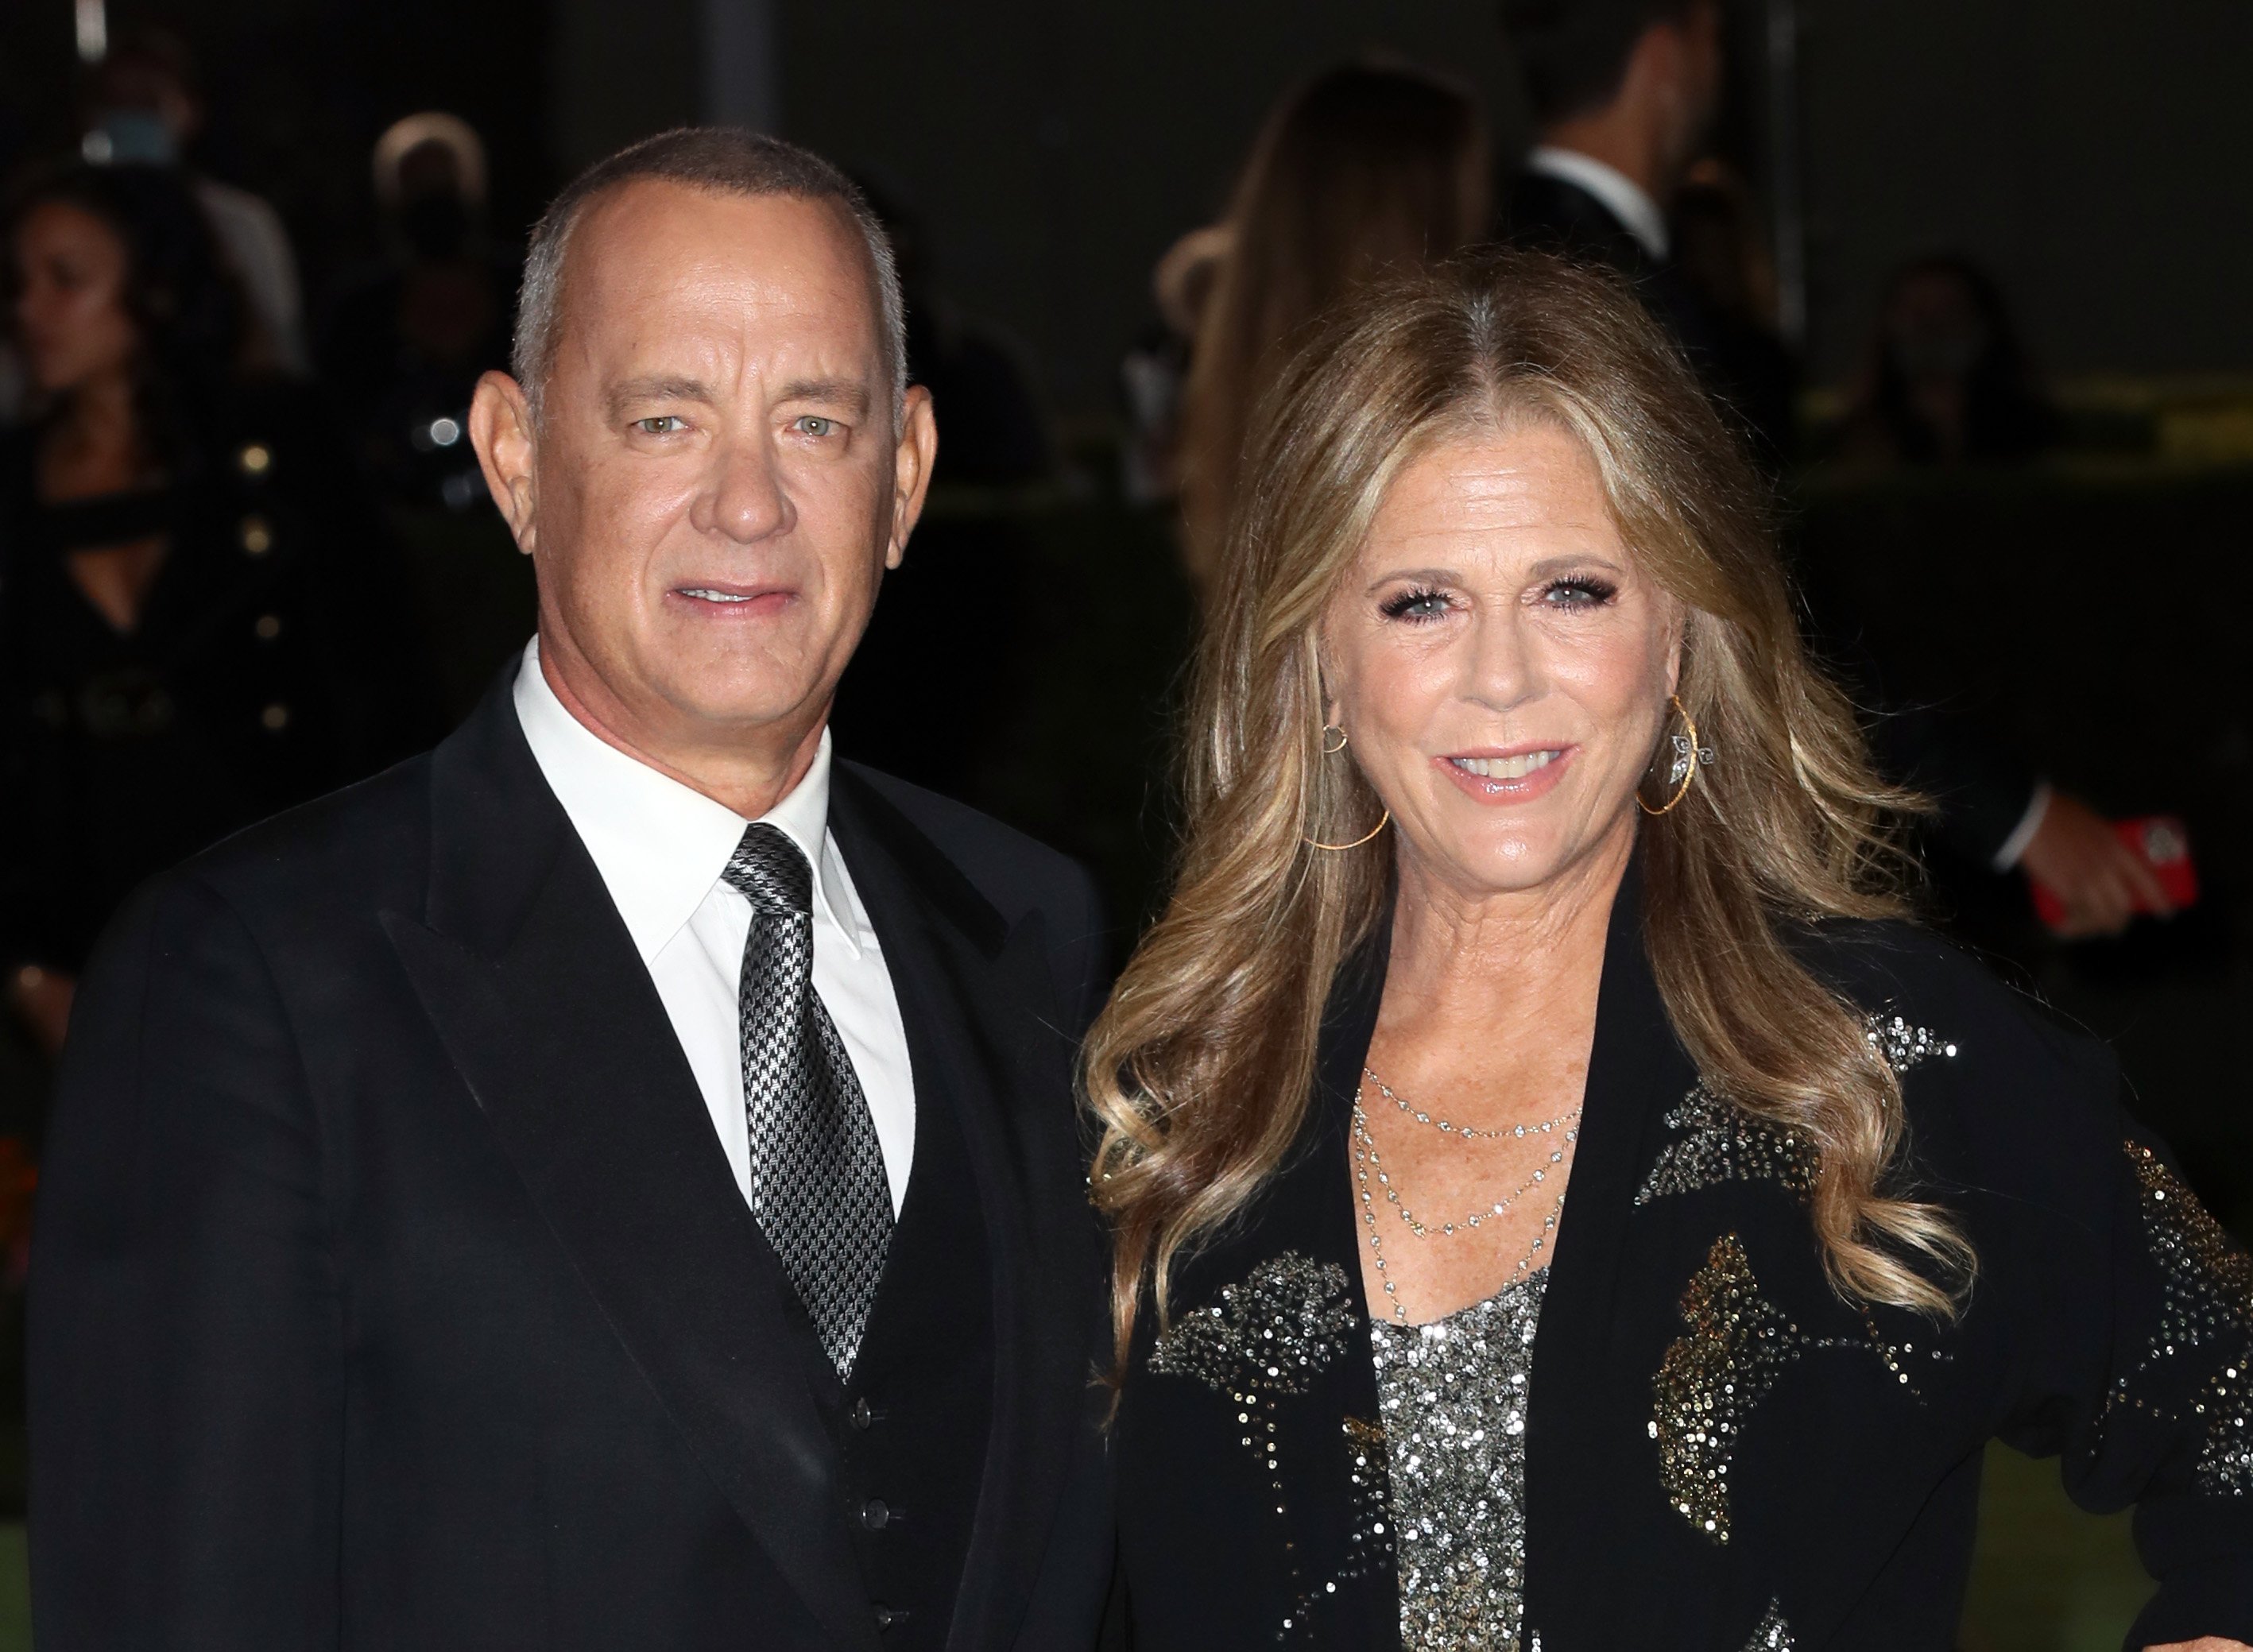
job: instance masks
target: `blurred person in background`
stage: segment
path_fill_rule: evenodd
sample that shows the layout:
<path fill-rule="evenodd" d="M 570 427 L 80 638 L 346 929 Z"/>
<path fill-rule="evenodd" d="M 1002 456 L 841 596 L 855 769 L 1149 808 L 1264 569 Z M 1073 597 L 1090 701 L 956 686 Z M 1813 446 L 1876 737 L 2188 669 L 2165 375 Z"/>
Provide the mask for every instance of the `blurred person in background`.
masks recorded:
<path fill-rule="evenodd" d="M 400 609 L 400 575 L 340 450 L 325 442 L 308 391 L 248 371 L 240 304 L 195 194 L 171 168 L 73 164 L 33 180 L 11 204 L 6 221 L 13 329 L 31 381 L 33 417 L 0 443 L 0 959 L 13 1003 L 50 1054 L 60 1047 L 79 970 L 113 910 L 144 878 L 233 830 L 407 754 L 427 736 L 416 638 Z"/>
<path fill-rule="evenodd" d="M 1895 465 L 2010 464 L 2033 457 L 2056 441 L 2059 422 L 2024 352 L 2000 290 L 1985 272 L 1963 256 L 1945 254 L 1920 258 L 1899 268 L 1886 284 L 1861 387 L 1839 434 L 1840 457 Z"/>
<path fill-rule="evenodd" d="M 1507 199 L 1506 224 L 1511 240 L 1608 268 L 1626 281 L 1685 351 L 1708 392 L 1735 416 L 1771 472 L 1794 455 L 1794 363 L 1759 309 L 1759 263 L 1745 251 L 1754 230 L 1749 206 L 1715 167 L 1698 168 L 1724 91 L 1722 9 L 1718 0 L 1503 0 L 1503 17 L 1540 134 Z M 2001 875 L 2019 868 L 2059 894 L 2067 913 L 2062 935 L 2117 934 L 2139 910 L 2169 910 L 2153 874 L 2091 807 L 2038 781 L 1984 733 L 1929 708 L 1888 708 L 1870 729 L 1875 752 L 1892 775 L 1933 795 L 1941 809 L 1928 828 L 1950 854 Z M 1816 604 L 1830 652 L 1855 661 L 1864 690 L 1875 693 L 1882 673 L 1851 641 L 1860 630 L 1840 603 Z"/>
<path fill-rule="evenodd" d="M 1717 0 L 1503 0 L 1502 17 L 1539 136 L 1505 198 L 1505 233 L 1516 241 L 1606 264 L 1625 277 L 1689 354 L 1708 389 L 1736 412 L 1771 468 L 1792 454 L 1793 366 L 1768 320 L 1717 305 L 1685 268 L 1671 218 L 1715 126 L 1724 87 L 1722 10 Z"/>
<path fill-rule="evenodd" d="M 484 144 L 467 122 L 443 112 L 423 112 L 398 121 L 378 139 L 372 160 L 373 193 L 383 221 L 386 261 L 345 292 L 327 320 L 319 355 L 322 380 L 366 471 L 389 499 L 402 505 L 484 510 L 487 499 L 467 433 L 467 412 L 479 374 L 506 364 L 513 318 L 515 260 L 492 244 L 487 224 L 487 165 Z"/>
<path fill-rule="evenodd" d="M 946 419 L 949 436 L 937 463 L 932 486 L 1011 486 L 1039 482 L 1053 477 L 1057 461 L 1049 419 L 1019 347 L 988 324 L 968 314 L 938 284 L 929 235 L 920 218 L 908 207 L 899 189 L 862 172 L 854 178 L 891 241 L 902 285 L 910 381 L 926 387 Z"/>
<path fill-rule="evenodd" d="M 180 38 L 164 30 L 146 29 L 126 33 L 93 71 L 88 88 L 83 150 L 89 161 L 182 167 L 214 233 L 245 304 L 245 349 L 254 361 L 269 372 L 302 376 L 309 367 L 299 275 L 289 237 L 276 208 L 255 194 L 188 169 L 186 157 L 205 121 L 199 80 L 193 57 Z"/>
<path fill-rule="evenodd" d="M 1160 259 L 1151 276 L 1151 294 L 1156 314 L 1120 360 L 1120 387 L 1132 437 L 1122 477 L 1127 498 L 1140 505 L 1175 499 L 1179 491 L 1180 417 L 1194 338 L 1231 237 L 1223 225 L 1207 225 L 1180 237 Z"/>
<path fill-rule="evenodd" d="M 1489 150 L 1482 116 L 1468 94 L 1450 81 L 1406 64 L 1371 61 L 1332 67 L 1293 90 L 1272 112 L 1245 166 L 1223 225 L 1226 236 L 1198 322 L 1180 416 L 1179 471 L 1185 555 L 1193 581 L 1208 596 L 1221 575 L 1221 543 L 1237 491 L 1241 444 L 1252 412 L 1312 319 L 1368 280 L 1442 259 L 1483 237 L 1491 220 Z"/>

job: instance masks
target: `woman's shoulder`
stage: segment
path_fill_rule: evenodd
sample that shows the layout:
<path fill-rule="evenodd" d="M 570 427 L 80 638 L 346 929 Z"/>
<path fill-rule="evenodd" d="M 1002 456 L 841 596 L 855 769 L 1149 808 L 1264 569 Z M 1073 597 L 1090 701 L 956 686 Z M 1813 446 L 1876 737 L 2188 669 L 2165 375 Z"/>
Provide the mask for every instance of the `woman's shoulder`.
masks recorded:
<path fill-rule="evenodd" d="M 1971 951 L 1922 925 L 1908 921 L 1831 920 L 1802 931 L 1796 945 L 1810 970 L 1866 1014 L 1873 1035 L 1903 1077 L 1913 1113 L 1921 1092 L 1934 1088 L 1906 1078 L 1907 1069 L 1929 1064 L 1965 1081 L 1945 1088 L 1977 1092 L 1984 1105 L 2009 1112 L 2069 1106 L 2115 1116 L 2120 1080 L 2117 1061 L 2109 1045 L 2030 992 L 2012 985 Z"/>

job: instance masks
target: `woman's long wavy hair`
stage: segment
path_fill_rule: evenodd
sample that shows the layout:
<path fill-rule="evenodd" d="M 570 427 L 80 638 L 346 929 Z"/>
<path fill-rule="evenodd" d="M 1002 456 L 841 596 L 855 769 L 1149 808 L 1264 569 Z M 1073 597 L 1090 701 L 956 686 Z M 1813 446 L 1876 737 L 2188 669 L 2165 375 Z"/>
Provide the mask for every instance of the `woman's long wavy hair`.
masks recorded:
<path fill-rule="evenodd" d="M 1086 1047 L 1083 1082 L 1102 1132 L 1094 1193 L 1115 1235 L 1113 1304 L 1121 1370 L 1146 1298 L 1164 1323 L 1175 1259 L 1240 1210 L 1277 1169 L 1304 1125 L 1322 1019 L 1341 968 L 1380 923 L 1392 869 L 1384 847 L 1327 854 L 1308 841 L 1352 842 L 1379 818 L 1380 801 L 1351 761 L 1323 756 L 1320 621 L 1395 474 L 1437 444 L 1546 420 L 1578 438 L 1595 462 L 1622 535 L 1649 576 L 1685 606 L 1679 696 L 1719 758 L 1671 813 L 1641 823 L 1646 944 L 1673 1028 L 1708 1086 L 1820 1154 L 1810 1214 L 1833 1283 L 1846 1297 L 1950 1316 L 1968 1288 L 1975 1258 L 1949 1214 L 1890 1185 L 1905 1126 L 1898 1079 L 1866 1035 L 1861 1012 L 1814 977 L 1789 944 L 1790 929 L 1827 918 L 1899 916 L 1908 870 L 1895 825 L 1920 805 L 1873 772 L 1851 705 L 1804 650 L 1755 474 L 1676 351 L 1622 285 L 1538 253 L 1486 254 L 1371 293 L 1334 318 L 1290 366 L 1256 417 L 1225 568 L 1197 665 L 1183 777 L 1187 835 L 1169 906 L 1132 958 Z"/>
<path fill-rule="evenodd" d="M 1211 594 L 1243 462 L 1241 454 L 1252 412 L 1309 324 L 1357 286 L 1385 275 L 1432 265 L 1481 239 L 1491 224 L 1487 136 L 1475 103 L 1465 90 L 1408 64 L 1375 60 L 1331 67 L 1294 89 L 1274 108 L 1245 164 L 1225 220 L 1229 246 L 1201 312 L 1182 408 L 1181 458 L 1183 548 L 1200 595 Z"/>

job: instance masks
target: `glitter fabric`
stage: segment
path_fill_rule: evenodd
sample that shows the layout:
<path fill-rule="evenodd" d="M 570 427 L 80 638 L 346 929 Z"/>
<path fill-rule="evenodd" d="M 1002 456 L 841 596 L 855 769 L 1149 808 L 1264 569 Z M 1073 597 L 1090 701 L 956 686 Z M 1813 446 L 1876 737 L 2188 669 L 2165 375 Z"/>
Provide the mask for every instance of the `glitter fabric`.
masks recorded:
<path fill-rule="evenodd" d="M 1700 1084 L 1693 1087 L 1681 1104 L 1664 1116 L 1663 1124 L 1677 1137 L 1664 1145 L 1635 1200 L 1639 1206 L 1666 1195 L 1684 1194 L 1731 1181 L 1772 1180 L 1803 1200 L 1811 1191 L 1820 1161 L 1813 1145 L 1789 1128 L 1756 1119 Z M 1934 1056 L 1955 1057 L 1957 1044 L 1896 1014 L 1868 1016 L 1864 1036 L 1899 1076 Z"/>
<path fill-rule="evenodd" d="M 1806 1333 L 1761 1293 L 1740 1237 L 1732 1232 L 1714 1241 L 1705 1264 L 1692 1275 L 1679 1309 L 1689 1330 L 1668 1347 L 1653 1382 L 1654 1410 L 1648 1431 L 1659 1447 L 1661 1484 L 1670 1505 L 1719 1545 L 1730 1540 L 1729 1484 L 1739 1439 L 1746 1421 L 1768 1395 L 1782 1370 L 1811 1350 L 1851 1349 L 1871 1353 L 1914 1398 L 1913 1363 L 1951 1357 L 1929 1343 L 1921 1354 L 1913 1342 L 1888 1344 L 1866 1311 L 1862 1337 L 1819 1337 Z"/>
<path fill-rule="evenodd" d="M 1780 1601 L 1773 1600 L 1742 1652 L 1795 1652 L 1797 1644 L 1781 1611 Z"/>
<path fill-rule="evenodd" d="M 1310 1614 L 1344 1582 L 1391 1560 L 1385 1433 L 1377 1425 L 1345 1418 L 1340 1439 L 1353 1493 L 1355 1516 L 1341 1564 L 1324 1577 L 1309 1579 L 1294 1524 L 1279 1450 L 1277 1401 L 1306 1393 L 1313 1378 L 1350 1350 L 1357 1322 L 1344 1269 L 1293 1251 L 1260 1264 L 1243 1282 L 1222 1287 L 1218 1301 L 1182 1317 L 1158 1339 L 1147 1363 L 1152 1373 L 1192 1377 L 1212 1388 L 1231 1408 L 1242 1446 L 1266 1475 L 1290 1577 L 1292 1605 L 1273 1630 L 1275 1642 L 1288 1642 L 1310 1628 Z"/>
<path fill-rule="evenodd" d="M 1371 1340 L 1380 1405 L 1390 1446 L 1391 1506 L 1397 1542 L 1401 1637 L 1404 1652 L 1458 1648 L 1517 1649 L 1522 1630 L 1525 1513 L 1525 1428 L 1534 1338 L 1547 1269 L 1510 1282 L 1493 1298 L 1428 1325 L 1371 1324 Z"/>
<path fill-rule="evenodd" d="M 2164 1306 L 2141 1364 L 2118 1380 L 2107 1407 L 2128 1405 L 2173 1418 L 2180 1409 L 2144 1397 L 2162 1370 L 2200 1356 L 2209 1368 L 2193 1391 L 2187 1409 L 2204 1421 L 2205 1439 L 2194 1472 L 2199 1488 L 2208 1495 L 2243 1495 L 2253 1491 L 2253 1258 L 2239 1248 L 2155 1153 L 2132 1140 L 2123 1144 L 2140 1192 L 2139 1204 L 2147 1241 L 2164 1277 Z M 2166 1385 L 2179 1393 L 2184 1385 L 2180 1378 Z"/>

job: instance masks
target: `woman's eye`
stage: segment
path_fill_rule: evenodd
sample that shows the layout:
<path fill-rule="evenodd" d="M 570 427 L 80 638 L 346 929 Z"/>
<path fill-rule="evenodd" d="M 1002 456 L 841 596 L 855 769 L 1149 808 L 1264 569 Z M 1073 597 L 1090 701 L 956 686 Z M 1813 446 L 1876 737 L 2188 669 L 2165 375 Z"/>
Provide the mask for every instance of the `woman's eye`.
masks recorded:
<path fill-rule="evenodd" d="M 1571 610 L 1580 610 L 1599 607 L 1609 603 L 1617 594 L 1617 587 L 1607 581 L 1594 578 L 1572 578 L 1554 582 L 1543 589 L 1543 600 L 1552 606 Z"/>
<path fill-rule="evenodd" d="M 1402 593 L 1388 599 L 1382 604 L 1380 611 L 1389 619 L 1424 623 L 1440 618 L 1446 613 L 1448 604 L 1445 594 L 1434 590 L 1419 589 Z"/>
<path fill-rule="evenodd" d="M 816 438 L 825 438 L 834 434 L 839 427 L 836 420 L 819 415 L 804 415 L 795 421 L 793 428 L 803 435 Z"/>
<path fill-rule="evenodd" d="M 665 436 L 677 433 L 686 429 L 685 422 L 677 415 L 652 415 L 633 422 L 636 429 L 649 436 Z"/>

